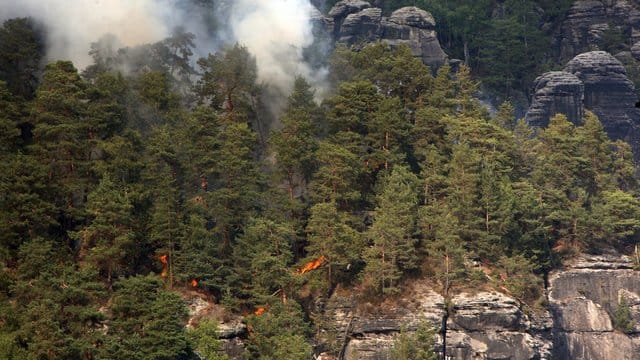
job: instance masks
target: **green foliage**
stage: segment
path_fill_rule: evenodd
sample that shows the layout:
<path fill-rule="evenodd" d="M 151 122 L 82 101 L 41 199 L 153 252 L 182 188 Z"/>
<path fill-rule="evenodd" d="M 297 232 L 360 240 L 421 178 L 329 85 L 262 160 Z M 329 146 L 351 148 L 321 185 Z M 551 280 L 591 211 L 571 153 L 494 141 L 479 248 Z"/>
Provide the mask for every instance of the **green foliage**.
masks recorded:
<path fill-rule="evenodd" d="M 625 297 L 621 296 L 616 308 L 615 308 L 612 319 L 613 324 L 614 328 L 626 334 L 629 334 L 633 332 L 635 328 L 635 324 L 631 316 L 630 307 Z"/>
<path fill-rule="evenodd" d="M 373 223 L 366 235 L 371 244 L 365 251 L 365 259 L 367 265 L 363 273 L 365 284 L 371 287 L 374 291 L 384 293 L 393 293 L 398 291 L 397 285 L 403 271 L 417 268 L 416 243 L 414 236 L 416 228 L 416 212 L 418 201 L 416 186 L 419 179 L 406 168 L 396 165 L 388 176 L 382 176 L 379 182 L 379 189 L 376 199 L 377 205 L 373 215 Z"/>
<path fill-rule="evenodd" d="M 391 360 L 434 360 L 438 359 L 438 355 L 434 349 L 436 331 L 424 320 L 419 323 L 415 332 L 411 334 L 407 333 L 406 329 L 402 328 L 391 349 Z"/>
<path fill-rule="evenodd" d="M 110 306 L 111 314 L 109 326 L 103 341 L 103 346 L 99 351 L 99 357 L 104 358 L 153 359 L 176 359 L 185 358 L 188 353 L 188 344 L 184 329 L 184 322 L 188 313 L 179 295 L 164 290 L 164 284 L 154 276 L 139 276 L 119 281 L 114 285 L 114 291 Z"/>
<path fill-rule="evenodd" d="M 534 131 L 523 121 L 515 123 L 513 107 L 506 102 L 493 118 L 474 97 L 480 86 L 466 65 L 454 72 L 445 64 L 434 74 L 404 46 L 370 45 L 355 52 L 339 46 L 330 62 L 333 88 L 319 107 L 309 82 L 298 76 L 275 126 L 267 130 L 268 84 L 258 84 L 255 58 L 242 46 L 227 47 L 198 61 L 202 75 L 191 89 L 193 37 L 181 28 L 159 43 L 118 50 L 118 39 L 105 37 L 91 47 L 95 63 L 80 76 L 71 62 L 61 61 L 48 65 L 36 90 L 31 82 L 39 74 L 32 62 L 39 57 L 29 21 L 6 22 L 0 35 L 0 81 L 0 357 L 18 359 L 184 359 L 196 357 L 222 358 L 215 323 L 203 321 L 198 328 L 185 333 L 186 311 L 180 293 L 200 292 L 238 312 L 263 314 L 247 316 L 247 359 L 309 359 L 312 353 L 310 323 L 321 329 L 323 300 L 334 291 L 366 291 L 380 301 L 401 289 L 405 278 L 424 276 L 441 291 L 448 304 L 454 291 L 486 282 L 486 274 L 467 265 L 475 262 L 490 270 L 494 286 L 527 302 L 536 301 L 540 293 L 540 275 L 552 270 L 564 256 L 581 251 L 630 250 L 640 231 L 638 185 L 630 144 L 610 141 L 596 116 L 588 112 L 579 126 L 561 116 L 553 117 L 548 128 Z M 545 39 L 536 28 L 541 22 L 559 20 L 568 2 L 532 1 L 477 2 L 432 0 L 412 3 L 433 6 L 443 43 L 489 79 L 488 86 L 503 92 L 524 88 L 546 59 Z M 433 334 L 421 326 L 414 336 L 403 331 L 395 347 L 397 358 L 433 358 Z M 16 44 L 24 47 L 15 64 L 4 68 Z M 312 272 L 298 270 L 324 255 L 324 260 Z M 379 1 L 386 11 L 409 2 Z M 166 278 L 155 275 L 166 269 Z"/>
<path fill-rule="evenodd" d="M 305 339 L 309 334 L 309 327 L 303 320 L 300 306 L 295 301 L 288 301 L 285 305 L 276 301 L 264 314 L 257 316 L 253 316 L 248 319 L 248 325 L 251 329 L 247 342 L 245 356 L 246 359 L 274 360 L 305 360 L 310 358 L 312 354 L 312 347 Z"/>
<path fill-rule="evenodd" d="M 527 303 L 532 303 L 542 296 L 542 280 L 534 274 L 535 266 L 528 259 L 521 255 L 517 255 L 512 257 L 502 257 L 497 264 L 501 286 L 505 286 L 516 298 Z"/>
<path fill-rule="evenodd" d="M 32 98 L 37 87 L 39 67 L 45 51 L 44 35 L 39 27 L 33 19 L 27 18 L 15 18 L 4 21 L 0 30 L 0 79 L 7 82 L 8 87 L 13 94 L 28 99 Z"/>
<path fill-rule="evenodd" d="M 228 360 L 228 357 L 222 353 L 222 344 L 219 339 L 219 335 L 216 323 L 213 321 L 206 319 L 201 320 L 196 328 L 187 330 L 187 337 L 196 354 L 198 355 L 201 360 Z"/>

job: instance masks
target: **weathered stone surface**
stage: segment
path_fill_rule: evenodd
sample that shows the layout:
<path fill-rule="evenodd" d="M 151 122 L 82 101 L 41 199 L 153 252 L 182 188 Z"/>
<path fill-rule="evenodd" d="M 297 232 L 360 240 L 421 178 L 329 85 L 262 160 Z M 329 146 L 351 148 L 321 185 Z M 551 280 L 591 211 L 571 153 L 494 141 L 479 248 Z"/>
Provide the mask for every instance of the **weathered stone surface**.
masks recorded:
<path fill-rule="evenodd" d="M 335 4 L 328 13 L 329 17 L 341 19 L 346 17 L 347 15 L 358 12 L 364 9 L 372 7 L 369 2 L 360 0 L 342 0 Z"/>
<path fill-rule="evenodd" d="M 584 84 L 584 107 L 592 111 L 598 116 L 609 136 L 615 140 L 619 139 L 627 141 L 633 146 L 636 159 L 640 154 L 640 148 L 638 147 L 640 119 L 640 110 L 635 106 L 637 98 L 633 84 L 627 77 L 625 69 L 621 62 L 607 52 L 599 51 L 593 51 L 578 55 L 566 65 L 565 70 L 577 76 Z"/>
<path fill-rule="evenodd" d="M 483 292 L 476 294 L 460 294 L 453 298 L 453 313 L 447 321 L 446 342 L 447 346 L 446 355 L 452 359 L 550 359 L 552 346 L 551 332 L 552 324 L 549 314 L 543 312 L 536 317 L 531 317 L 523 312 L 522 307 L 517 301 L 506 295 L 493 292 Z"/>
<path fill-rule="evenodd" d="M 394 46 L 405 44 L 410 48 L 414 56 L 419 57 L 424 63 L 434 67 L 438 67 L 444 64 L 447 60 L 447 56 L 442 49 L 438 40 L 435 30 L 435 21 L 432 15 L 426 11 L 415 7 L 404 7 L 393 12 L 389 18 L 383 22 L 383 31 L 382 40 L 386 41 Z"/>
<path fill-rule="evenodd" d="M 532 126 L 541 127 L 547 127 L 550 118 L 557 114 L 565 114 L 572 123 L 577 123 L 581 121 L 584 111 L 584 83 L 574 75 L 570 73 L 562 71 L 555 71 L 546 73 L 536 79 L 535 82 L 534 93 L 530 107 L 526 114 L 525 118 Z"/>
<path fill-rule="evenodd" d="M 592 49 L 599 44 L 603 33 L 613 26 L 618 28 L 622 33 L 629 37 L 626 42 L 634 43 L 640 39 L 640 2 L 636 0 L 576 0 L 570 9 L 559 31 L 558 39 L 561 57 L 567 60 L 578 54 Z"/>
<path fill-rule="evenodd" d="M 553 322 L 548 313 L 543 313 L 535 318 L 525 314 L 520 304 L 509 296 L 498 293 L 481 292 L 477 294 L 459 294 L 452 299 L 453 311 L 446 324 L 445 338 L 438 336 L 437 347 L 442 351 L 442 344 L 446 341 L 446 359 L 459 360 L 484 359 L 550 359 L 552 342 L 550 337 Z M 403 327 L 411 333 L 422 319 L 426 320 L 442 335 L 442 324 L 446 316 L 444 298 L 425 286 L 416 286 L 401 304 L 357 307 L 352 299 L 335 296 L 328 302 L 326 315 L 335 326 L 330 332 L 347 335 L 343 352 L 345 359 L 359 359 L 372 360 L 387 359 L 395 337 Z"/>
<path fill-rule="evenodd" d="M 416 7 L 405 7 L 397 10 L 388 17 L 383 17 L 381 8 L 373 7 L 367 1 L 353 0 L 338 2 L 329 12 L 323 21 L 315 14 L 312 20 L 314 24 L 321 24 L 327 32 L 333 34 L 334 41 L 353 46 L 360 46 L 364 44 L 384 41 L 393 46 L 404 44 L 408 45 L 414 55 L 419 58 L 426 64 L 436 68 L 445 63 L 448 58 L 442 49 L 437 38 L 435 30 L 435 20 L 429 12 Z"/>
<path fill-rule="evenodd" d="M 564 113 L 573 123 L 580 123 L 584 110 L 590 110 L 598 116 L 609 137 L 615 140 L 623 140 L 632 145 L 636 160 L 640 160 L 640 109 L 635 105 L 638 101 L 633 83 L 628 79 L 625 69 L 621 62 L 608 53 L 601 51 L 592 51 L 578 55 L 566 64 L 564 71 L 546 73 L 537 79 L 532 103 L 525 117 L 532 126 L 545 127 L 551 117 L 557 113 Z"/>
<path fill-rule="evenodd" d="M 348 45 L 354 45 L 362 43 L 368 43 L 378 41 L 381 37 L 381 30 L 382 10 L 378 8 L 368 8 L 355 13 L 348 15 L 344 20 L 341 25 L 337 40 Z"/>
<path fill-rule="evenodd" d="M 584 256 L 578 259 L 566 269 L 551 274 L 549 280 L 549 304 L 554 317 L 554 359 L 589 359 L 593 360 L 618 359 L 637 359 L 637 355 L 640 351 L 640 338 L 637 333 L 629 336 L 613 330 L 610 316 L 622 294 L 629 301 L 632 311 L 632 318 L 637 319 L 637 304 L 640 291 L 640 276 L 633 268 L 633 261 L 627 257 L 604 256 Z"/>
<path fill-rule="evenodd" d="M 640 61 L 640 41 L 638 42 L 636 42 L 630 49 L 633 56 L 636 60 Z"/>

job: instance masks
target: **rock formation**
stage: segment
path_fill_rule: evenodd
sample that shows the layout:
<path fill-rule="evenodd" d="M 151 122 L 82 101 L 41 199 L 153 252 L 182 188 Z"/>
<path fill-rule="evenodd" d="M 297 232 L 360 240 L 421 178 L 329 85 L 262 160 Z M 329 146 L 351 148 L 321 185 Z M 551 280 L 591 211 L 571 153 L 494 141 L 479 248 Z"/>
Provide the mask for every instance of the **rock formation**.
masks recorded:
<path fill-rule="evenodd" d="M 561 58 L 569 59 L 580 53 L 591 50 L 600 43 L 603 35 L 606 31 L 615 27 L 627 38 L 627 42 L 632 44 L 640 40 L 640 0 L 610 0 L 606 1 L 590 0 L 577 0 L 573 4 L 563 22 L 557 35 L 557 40 Z"/>
<path fill-rule="evenodd" d="M 640 155 L 637 141 L 640 122 L 640 109 L 635 107 L 637 100 L 634 87 L 626 75 L 626 70 L 620 62 L 608 53 L 601 51 L 595 51 L 578 55 L 566 65 L 565 70 L 577 76 L 584 84 L 584 106 L 598 115 L 605 129 L 611 138 L 625 140 L 634 146 L 635 154 Z"/>
<path fill-rule="evenodd" d="M 601 51 L 593 51 L 578 55 L 567 64 L 564 71 L 546 73 L 537 79 L 534 93 L 531 105 L 526 115 L 527 122 L 535 126 L 546 126 L 550 117 L 558 113 L 562 113 L 575 123 L 579 123 L 584 109 L 590 110 L 598 116 L 609 136 L 613 139 L 620 139 L 628 142 L 632 145 L 636 159 L 640 159 L 640 109 L 635 105 L 638 101 L 633 84 L 627 77 L 625 69 L 621 62 L 608 53 Z"/>
<path fill-rule="evenodd" d="M 640 41 L 638 41 L 630 49 L 633 56 L 637 61 L 640 61 Z"/>
<path fill-rule="evenodd" d="M 417 282 L 400 298 L 380 304 L 358 303 L 355 294 L 344 289 L 335 292 L 318 311 L 314 318 L 322 325 L 316 338 L 317 359 L 330 360 L 372 360 L 387 359 L 396 337 L 402 328 L 411 333 L 424 320 L 437 331 L 436 350 L 450 360 L 504 359 L 519 360 L 581 359 L 588 360 L 635 360 L 640 352 L 640 277 L 634 260 L 625 256 L 601 255 L 583 255 L 565 264 L 564 268 L 548 274 L 547 305 L 545 309 L 533 309 L 508 295 L 494 291 L 464 292 L 453 296 L 447 301 L 425 283 Z M 220 321 L 219 328 L 226 350 L 232 359 L 241 359 L 242 339 L 246 334 L 246 328 L 239 319 Z M 633 328 L 626 334 L 617 329 L 613 316 L 623 296 L 629 307 Z M 207 311 L 192 311 L 192 317 L 211 317 Z M 210 305 L 210 312 L 219 313 L 218 305 Z M 195 309 L 205 309 L 201 302 L 195 302 Z"/>
<path fill-rule="evenodd" d="M 332 326 L 325 330 L 326 339 L 341 346 L 341 352 L 347 360 L 365 359 L 363 360 L 386 359 L 395 337 L 403 328 L 410 332 L 423 320 L 431 324 L 439 334 L 437 341 L 437 347 L 441 353 L 445 351 L 446 359 L 550 359 L 553 344 L 551 337 L 552 321 L 548 312 L 542 311 L 540 315 L 533 317 L 525 313 L 517 301 L 510 297 L 496 292 L 482 292 L 475 294 L 462 293 L 451 299 L 451 315 L 446 315 L 444 298 L 426 286 L 418 285 L 411 290 L 413 297 L 404 299 L 402 303 L 393 305 L 385 304 L 370 307 L 358 308 L 351 297 L 335 296 L 329 301 L 325 315 Z M 329 359 L 326 353 L 324 358 Z"/>
<path fill-rule="evenodd" d="M 333 41 L 356 47 L 369 43 L 384 41 L 393 46 L 404 44 L 408 45 L 414 55 L 419 58 L 426 64 L 436 69 L 447 61 L 447 57 L 440 45 L 435 30 L 435 21 L 432 15 L 426 11 L 416 7 L 405 7 L 397 10 L 388 17 L 383 16 L 380 8 L 372 7 L 370 3 L 362 0 L 344 0 L 339 2 L 329 11 L 327 16 L 322 16 L 315 12 L 312 18 L 316 34 L 331 34 Z"/>
<path fill-rule="evenodd" d="M 534 89 L 534 96 L 526 116 L 527 121 L 533 126 L 540 127 L 546 127 L 551 117 L 558 113 L 565 114 L 571 122 L 578 123 L 581 121 L 584 111 L 584 84 L 579 78 L 572 74 L 564 71 L 556 71 L 546 73 L 536 79 Z"/>
<path fill-rule="evenodd" d="M 625 257 L 603 256 L 583 256 L 565 270 L 554 272 L 549 279 L 549 304 L 554 320 L 554 359 L 577 359 L 594 360 L 617 359 L 625 360 L 637 359 L 640 352 L 640 330 L 638 326 L 640 317 L 640 277 L 631 259 Z M 635 328 L 630 336 L 615 330 L 611 317 L 623 295 L 630 305 L 632 317 L 635 321 Z"/>

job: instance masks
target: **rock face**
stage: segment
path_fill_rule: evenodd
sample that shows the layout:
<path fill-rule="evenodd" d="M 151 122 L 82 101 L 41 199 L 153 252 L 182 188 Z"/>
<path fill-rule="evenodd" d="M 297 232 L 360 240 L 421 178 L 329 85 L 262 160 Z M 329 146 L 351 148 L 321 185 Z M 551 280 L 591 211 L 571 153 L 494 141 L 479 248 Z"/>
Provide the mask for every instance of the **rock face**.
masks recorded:
<path fill-rule="evenodd" d="M 578 55 L 567 64 L 564 71 L 546 73 L 537 79 L 531 106 L 526 114 L 526 118 L 532 125 L 542 127 L 547 125 L 549 118 L 557 113 L 562 113 L 575 123 L 579 123 L 584 109 L 592 111 L 598 116 L 609 136 L 615 140 L 619 139 L 626 141 L 632 145 L 636 159 L 640 159 L 640 109 L 636 105 L 638 100 L 632 82 L 627 78 L 626 71 L 622 63 L 608 53 L 601 51 L 593 51 Z"/>
<path fill-rule="evenodd" d="M 638 42 L 636 42 L 630 49 L 633 56 L 636 60 L 640 61 L 640 41 Z"/>
<path fill-rule="evenodd" d="M 630 259 L 608 256 L 585 256 L 564 270 L 552 274 L 549 279 L 549 304 L 554 320 L 554 358 L 565 359 L 603 360 L 608 359 L 637 359 L 640 352 L 640 334 L 638 326 L 640 315 L 640 277 L 637 271 L 633 271 L 633 263 Z M 632 317 L 635 321 L 635 330 L 630 336 L 615 330 L 610 316 L 614 311 L 623 295 L 630 305 Z"/>
<path fill-rule="evenodd" d="M 608 53 L 601 51 L 594 51 L 578 55 L 566 65 L 565 70 L 577 76 L 584 84 L 584 104 L 586 108 L 594 112 L 600 119 L 605 129 L 611 138 L 625 140 L 634 146 L 636 157 L 638 153 L 638 126 L 640 126 L 640 110 L 635 106 L 637 99 L 633 85 L 626 75 L 626 70 L 620 62 Z"/>
<path fill-rule="evenodd" d="M 436 69 L 447 61 L 447 56 L 442 49 L 437 38 L 435 30 L 435 22 L 433 16 L 428 12 L 416 7 L 405 7 L 397 10 L 388 17 L 384 17 L 380 8 L 372 7 L 370 3 L 362 0 L 343 0 L 335 4 L 326 17 L 319 17 L 314 14 L 313 21 L 317 33 L 332 33 L 333 41 L 356 47 L 369 43 L 384 41 L 394 46 L 402 44 L 408 45 L 414 55 L 419 58 L 426 64 Z"/>
<path fill-rule="evenodd" d="M 334 343 L 341 344 L 341 353 L 346 360 L 377 360 L 389 358 L 389 350 L 393 345 L 395 337 L 403 327 L 409 332 L 413 331 L 421 320 L 427 320 L 438 332 L 437 347 L 441 354 L 452 360 L 493 359 L 551 359 L 552 341 L 551 335 L 552 323 L 549 313 L 545 313 L 535 318 L 529 317 L 515 300 L 503 294 L 484 292 L 476 294 L 459 294 L 452 299 L 452 314 L 447 316 L 443 297 L 427 287 L 418 287 L 412 291 L 413 296 L 406 304 L 387 306 L 383 305 L 372 309 L 357 309 L 352 299 L 334 296 L 328 304 L 326 314 L 332 327 L 327 329 L 324 335 L 336 333 L 338 337 Z"/>
<path fill-rule="evenodd" d="M 615 28 L 622 33 L 631 45 L 640 40 L 640 1 L 636 0 L 576 0 L 570 9 L 559 31 L 558 40 L 561 58 L 569 59 L 578 54 L 593 49 L 593 45 L 600 44 L 604 33 L 610 29 Z"/>
<path fill-rule="evenodd" d="M 550 118 L 559 113 L 564 114 L 574 123 L 579 123 L 584 113 L 584 84 L 579 78 L 572 74 L 564 71 L 547 72 L 535 80 L 534 95 L 531 105 L 526 115 L 526 119 L 532 126 L 541 127 L 547 127 Z"/>
<path fill-rule="evenodd" d="M 515 300 L 503 294 L 482 292 L 472 295 L 463 293 L 452 298 L 453 311 L 447 322 L 446 338 L 447 342 L 446 356 L 451 359 L 511 359 L 515 360 L 536 359 L 551 359 L 552 343 L 551 333 L 552 321 L 549 314 L 545 312 L 530 316 L 525 314 L 521 305 Z"/>

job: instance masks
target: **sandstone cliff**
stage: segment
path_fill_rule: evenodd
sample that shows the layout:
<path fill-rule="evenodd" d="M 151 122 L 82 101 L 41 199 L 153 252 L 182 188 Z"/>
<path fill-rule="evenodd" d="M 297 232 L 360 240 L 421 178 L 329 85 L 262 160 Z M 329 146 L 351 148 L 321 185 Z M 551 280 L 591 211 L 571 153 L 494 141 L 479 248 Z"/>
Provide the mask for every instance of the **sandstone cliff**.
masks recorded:
<path fill-rule="evenodd" d="M 531 105 L 525 118 L 533 126 L 543 127 L 547 125 L 550 117 L 558 113 L 564 114 L 575 123 L 579 123 L 585 109 L 592 111 L 598 116 L 609 136 L 613 139 L 620 139 L 628 142 L 632 145 L 636 159 L 640 159 L 640 110 L 636 105 L 638 100 L 633 83 L 628 78 L 624 67 L 621 62 L 608 53 L 601 51 L 593 51 L 578 55 L 566 64 L 564 71 L 546 73 L 537 79 Z"/>
<path fill-rule="evenodd" d="M 591 50 L 602 44 L 603 35 L 608 31 L 616 31 L 622 34 L 626 43 L 632 44 L 640 40 L 640 1 L 636 0 L 577 0 L 570 9 L 556 36 L 557 47 L 560 52 L 561 59 L 567 60 L 583 52 Z"/>
<path fill-rule="evenodd" d="M 317 308 L 323 311 L 314 315 L 319 329 L 315 340 L 317 359 L 330 360 L 387 360 L 395 339 L 402 328 L 411 333 L 424 320 L 436 330 L 436 349 L 446 360 L 474 360 L 497 359 L 524 360 L 567 360 L 571 359 L 592 360 L 636 360 L 640 351 L 640 274 L 635 260 L 625 256 L 601 255 L 583 255 L 566 263 L 564 267 L 549 274 L 545 306 L 535 309 L 506 294 L 494 291 L 461 292 L 446 300 L 425 281 L 417 281 L 398 299 L 375 305 L 358 300 L 353 292 L 345 289 L 335 292 L 325 303 Z M 226 350 L 232 359 L 241 359 L 242 339 L 246 334 L 246 328 L 238 317 L 226 316 L 219 326 Z M 219 318 L 220 306 L 208 304 L 193 294 L 187 299 L 194 321 L 202 317 Z M 628 305 L 632 326 L 626 333 L 617 328 L 614 316 L 623 298 Z"/>
<path fill-rule="evenodd" d="M 315 35 L 320 38 L 330 37 L 333 43 L 341 43 L 355 47 L 374 42 L 383 41 L 395 46 L 406 44 L 415 56 L 419 58 L 426 64 L 435 68 L 444 64 L 448 58 L 440 46 L 435 30 L 435 21 L 432 15 L 426 11 L 416 7 L 405 7 L 397 10 L 387 17 L 382 15 L 382 10 L 372 6 L 369 2 L 360 0 L 344 0 L 338 2 L 328 12 L 328 16 L 323 16 L 319 12 L 314 13 L 313 20 Z"/>

